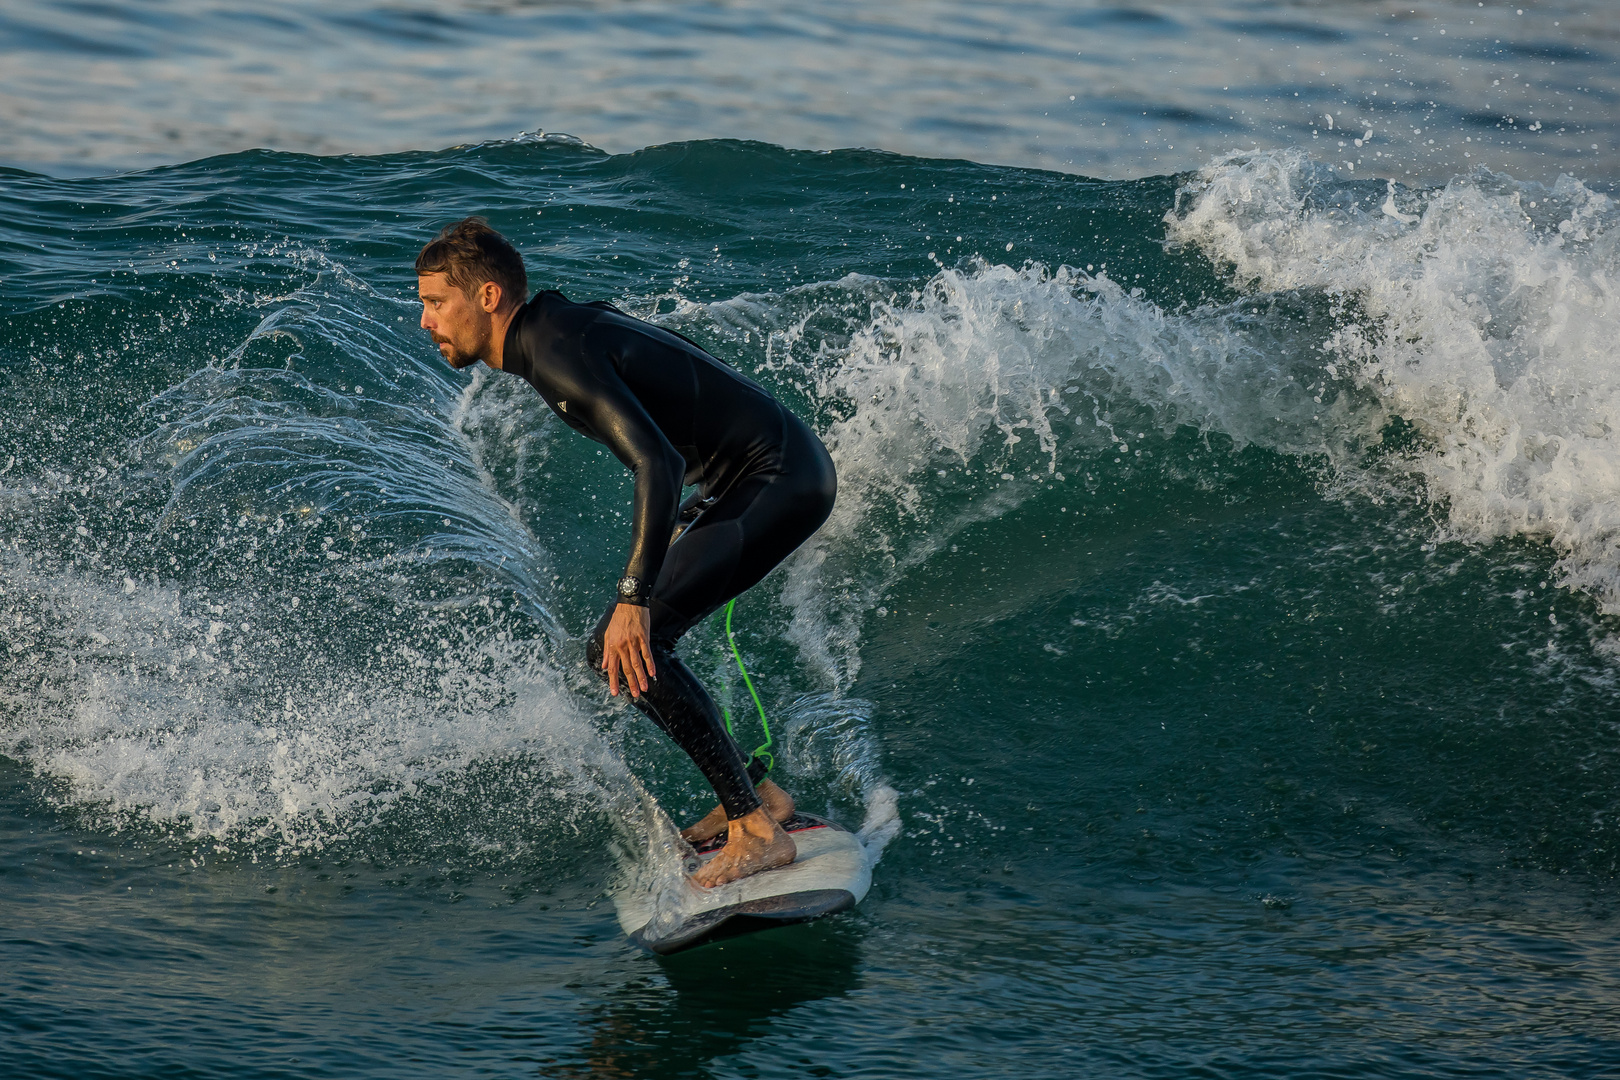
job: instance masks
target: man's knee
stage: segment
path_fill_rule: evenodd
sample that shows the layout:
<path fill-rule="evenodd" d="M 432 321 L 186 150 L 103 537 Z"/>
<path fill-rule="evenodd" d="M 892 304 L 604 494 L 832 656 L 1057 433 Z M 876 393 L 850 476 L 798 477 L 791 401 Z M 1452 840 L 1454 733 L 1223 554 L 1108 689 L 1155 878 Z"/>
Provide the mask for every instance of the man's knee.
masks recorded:
<path fill-rule="evenodd" d="M 606 682 L 606 673 L 603 668 L 605 656 L 605 637 L 618 603 L 614 601 L 608 605 L 587 640 L 585 656 L 588 666 L 602 679 Z"/>
<path fill-rule="evenodd" d="M 599 678 L 606 679 L 606 673 L 603 666 L 605 656 L 604 639 L 606 633 L 599 627 L 591 636 L 587 642 L 585 655 L 588 666 Z"/>
<path fill-rule="evenodd" d="M 603 668 L 603 659 L 609 654 L 603 642 L 608 636 L 608 620 L 604 619 L 596 625 L 596 630 L 591 631 L 590 639 L 585 642 L 585 661 L 603 682 L 608 682 L 608 673 Z"/>

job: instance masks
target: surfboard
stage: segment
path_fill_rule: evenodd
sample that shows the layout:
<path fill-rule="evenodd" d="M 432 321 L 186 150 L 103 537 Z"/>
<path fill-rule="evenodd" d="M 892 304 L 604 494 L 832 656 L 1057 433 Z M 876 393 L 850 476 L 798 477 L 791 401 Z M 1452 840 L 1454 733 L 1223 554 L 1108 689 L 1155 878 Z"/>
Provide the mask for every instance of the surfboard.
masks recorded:
<path fill-rule="evenodd" d="M 782 825 L 795 841 L 798 853 L 793 863 L 706 890 L 684 882 L 676 911 L 649 891 L 615 895 L 620 924 L 632 941 L 656 954 L 666 955 L 722 939 L 817 918 L 852 908 L 866 895 L 872 879 L 865 850 L 858 838 L 833 821 L 798 812 Z M 726 845 L 724 834 L 696 847 L 697 857 L 705 863 Z"/>

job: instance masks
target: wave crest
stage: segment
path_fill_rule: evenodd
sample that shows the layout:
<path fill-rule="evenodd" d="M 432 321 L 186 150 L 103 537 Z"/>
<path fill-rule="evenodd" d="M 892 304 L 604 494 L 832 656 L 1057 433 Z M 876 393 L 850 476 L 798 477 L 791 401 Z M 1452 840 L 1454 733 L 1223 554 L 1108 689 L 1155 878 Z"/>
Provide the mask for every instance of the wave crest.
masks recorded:
<path fill-rule="evenodd" d="M 1308 289 L 1355 299 L 1363 316 L 1333 339 L 1331 349 L 1391 413 L 1414 425 L 1422 439 L 1405 459 L 1447 511 L 1450 535 L 1480 542 L 1513 535 L 1543 538 L 1558 551 L 1564 582 L 1595 595 L 1606 613 L 1620 614 L 1620 375 L 1613 331 L 1620 313 L 1614 202 L 1566 175 L 1549 188 L 1481 170 L 1432 191 L 1406 191 L 1384 181 L 1343 182 L 1299 151 L 1225 155 L 1204 168 L 1183 189 L 1167 221 L 1172 240 L 1196 245 L 1230 272 L 1235 283 L 1252 290 Z"/>

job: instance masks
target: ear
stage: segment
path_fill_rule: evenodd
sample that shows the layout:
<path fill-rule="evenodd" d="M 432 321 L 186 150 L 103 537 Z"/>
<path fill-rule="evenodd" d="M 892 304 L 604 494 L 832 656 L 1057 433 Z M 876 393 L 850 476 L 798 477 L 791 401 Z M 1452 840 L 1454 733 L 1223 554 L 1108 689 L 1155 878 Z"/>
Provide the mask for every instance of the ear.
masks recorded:
<path fill-rule="evenodd" d="M 500 309 L 503 299 L 503 291 L 500 285 L 492 281 L 486 281 L 481 287 L 478 294 L 479 307 L 487 313 L 492 314 Z"/>

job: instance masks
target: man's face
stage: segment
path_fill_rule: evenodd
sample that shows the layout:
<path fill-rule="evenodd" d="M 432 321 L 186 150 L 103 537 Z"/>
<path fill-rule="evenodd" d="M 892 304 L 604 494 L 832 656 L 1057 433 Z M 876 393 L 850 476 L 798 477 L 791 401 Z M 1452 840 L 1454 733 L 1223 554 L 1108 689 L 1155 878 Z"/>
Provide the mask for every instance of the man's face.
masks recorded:
<path fill-rule="evenodd" d="M 492 311 L 450 283 L 444 273 L 419 274 L 419 296 L 424 306 L 420 324 L 431 336 L 445 360 L 454 368 L 464 368 L 488 356 L 493 324 Z M 488 285 L 475 296 L 488 291 Z"/>

